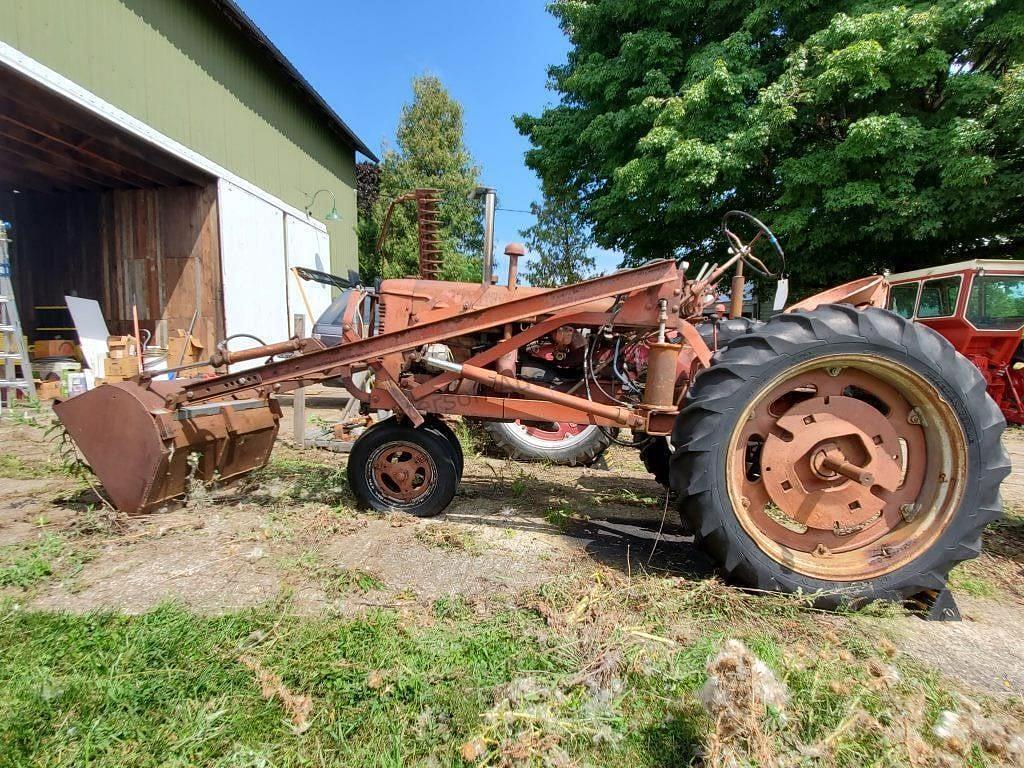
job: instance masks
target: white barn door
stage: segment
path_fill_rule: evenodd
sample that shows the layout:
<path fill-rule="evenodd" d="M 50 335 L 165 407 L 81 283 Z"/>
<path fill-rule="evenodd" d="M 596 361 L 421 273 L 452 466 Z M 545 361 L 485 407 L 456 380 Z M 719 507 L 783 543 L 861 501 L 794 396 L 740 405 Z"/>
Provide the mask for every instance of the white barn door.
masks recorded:
<path fill-rule="evenodd" d="M 289 319 L 296 314 L 305 315 L 305 330 L 307 335 L 312 332 L 313 325 L 331 303 L 331 287 L 310 281 L 300 281 L 291 271 L 291 267 L 303 267 L 329 273 L 331 269 L 328 235 L 304 220 L 285 213 L 284 221 L 286 250 L 288 271 L 287 290 L 288 312 Z"/>
<path fill-rule="evenodd" d="M 285 286 L 283 211 L 223 179 L 218 182 L 218 203 L 220 226 L 222 274 L 226 336 L 245 333 L 254 335 L 269 344 L 287 339 L 289 335 L 288 314 Z M 249 339 L 238 339 L 229 343 L 229 348 L 235 350 L 256 346 L 256 342 Z"/>

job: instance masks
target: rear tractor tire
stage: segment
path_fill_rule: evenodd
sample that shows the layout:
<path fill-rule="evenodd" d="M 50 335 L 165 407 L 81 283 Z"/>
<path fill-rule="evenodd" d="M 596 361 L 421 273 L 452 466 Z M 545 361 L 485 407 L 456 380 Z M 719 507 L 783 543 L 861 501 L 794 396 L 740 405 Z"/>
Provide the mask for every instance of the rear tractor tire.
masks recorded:
<path fill-rule="evenodd" d="M 460 464 L 453 444 L 435 422 L 429 421 L 417 428 L 393 418 L 382 421 L 365 431 L 355 442 L 348 458 L 347 475 L 350 486 L 360 506 L 384 513 L 405 512 L 420 517 L 434 516 L 444 511 L 453 499 L 459 484 Z"/>
<path fill-rule="evenodd" d="M 951 567 L 980 553 L 982 529 L 1001 515 L 999 485 L 1011 469 L 1000 439 L 1006 424 L 979 371 L 938 333 L 881 309 L 856 310 L 848 305 L 826 305 L 810 311 L 782 315 L 730 342 L 695 379 L 674 429 L 670 477 L 685 522 L 695 531 L 696 540 L 733 582 L 756 589 L 815 594 L 820 606 L 858 605 L 874 599 L 902 601 L 926 591 L 943 589 Z"/>
<path fill-rule="evenodd" d="M 611 443 L 611 439 L 606 431 L 596 425 L 578 425 L 563 423 L 554 423 L 547 425 L 516 422 L 482 422 L 485 429 L 496 446 L 508 457 L 515 460 L 547 461 L 555 464 L 571 466 L 588 466 L 598 459 Z"/>

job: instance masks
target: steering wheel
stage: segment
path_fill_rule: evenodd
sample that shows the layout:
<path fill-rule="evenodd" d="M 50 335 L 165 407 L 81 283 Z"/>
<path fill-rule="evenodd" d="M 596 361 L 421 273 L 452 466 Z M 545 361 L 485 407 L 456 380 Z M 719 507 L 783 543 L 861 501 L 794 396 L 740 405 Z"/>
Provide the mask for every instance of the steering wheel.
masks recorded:
<path fill-rule="evenodd" d="M 725 214 L 722 221 L 722 233 L 730 243 L 735 252 L 741 254 L 742 261 L 764 278 L 777 278 L 785 273 L 785 255 L 777 239 L 768 227 L 757 218 L 746 212 L 733 209 Z M 777 273 L 773 273 L 753 252 L 754 247 L 762 237 L 766 237 L 780 258 L 782 269 Z M 730 228 L 730 221 L 741 220 L 753 225 L 756 233 L 752 240 L 746 243 L 734 232 Z"/>

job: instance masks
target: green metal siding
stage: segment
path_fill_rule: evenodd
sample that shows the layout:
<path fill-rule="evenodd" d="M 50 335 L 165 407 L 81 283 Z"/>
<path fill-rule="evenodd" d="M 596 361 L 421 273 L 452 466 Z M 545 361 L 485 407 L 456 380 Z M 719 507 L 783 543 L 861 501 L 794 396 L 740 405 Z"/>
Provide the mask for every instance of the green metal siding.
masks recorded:
<path fill-rule="evenodd" d="M 0 39 L 156 129 L 301 210 L 314 191 L 324 187 L 336 193 L 342 222 L 328 222 L 333 270 L 344 273 L 357 267 L 354 153 L 274 63 L 216 10 L 201 0 L 0 0 Z M 322 217 L 331 203 L 322 195 L 313 214 Z"/>

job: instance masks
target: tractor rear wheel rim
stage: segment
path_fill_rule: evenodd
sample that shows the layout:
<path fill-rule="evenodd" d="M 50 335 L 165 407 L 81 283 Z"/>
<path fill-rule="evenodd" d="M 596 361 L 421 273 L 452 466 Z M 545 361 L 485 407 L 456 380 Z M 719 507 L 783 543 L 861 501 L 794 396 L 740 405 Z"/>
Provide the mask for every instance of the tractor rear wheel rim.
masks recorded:
<path fill-rule="evenodd" d="M 562 422 L 553 422 L 549 424 L 527 423 L 518 420 L 513 423 L 514 427 L 521 431 L 526 441 L 541 448 L 548 449 L 554 447 L 564 448 L 581 442 L 589 436 L 588 425 L 581 425 Z"/>
<path fill-rule="evenodd" d="M 879 577 L 909 562 L 926 550 L 949 524 L 962 496 L 967 443 L 956 414 L 935 388 L 914 370 L 883 357 L 852 354 L 817 358 L 788 370 L 767 384 L 742 413 L 729 443 L 726 473 L 730 501 L 743 528 L 768 556 L 804 575 L 831 581 L 853 581 Z"/>
<path fill-rule="evenodd" d="M 432 457 L 420 446 L 412 442 L 396 441 L 381 445 L 373 451 L 366 464 L 366 478 L 368 487 L 385 504 L 398 507 L 412 507 L 430 495 L 436 485 L 437 471 Z"/>

